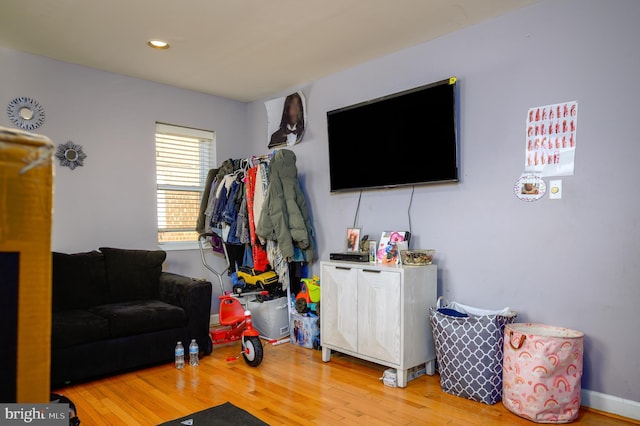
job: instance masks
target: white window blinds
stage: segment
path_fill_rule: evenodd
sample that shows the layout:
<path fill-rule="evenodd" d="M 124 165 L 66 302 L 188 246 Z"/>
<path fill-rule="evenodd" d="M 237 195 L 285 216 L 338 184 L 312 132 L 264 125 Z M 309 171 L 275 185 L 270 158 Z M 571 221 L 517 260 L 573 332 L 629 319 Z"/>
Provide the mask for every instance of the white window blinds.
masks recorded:
<path fill-rule="evenodd" d="M 205 184 L 207 174 L 211 164 L 215 164 L 214 154 L 215 132 L 157 123 L 156 128 L 156 159 L 158 242 L 162 244 L 168 243 L 197 241 L 198 236 L 195 230 L 201 199 Z"/>

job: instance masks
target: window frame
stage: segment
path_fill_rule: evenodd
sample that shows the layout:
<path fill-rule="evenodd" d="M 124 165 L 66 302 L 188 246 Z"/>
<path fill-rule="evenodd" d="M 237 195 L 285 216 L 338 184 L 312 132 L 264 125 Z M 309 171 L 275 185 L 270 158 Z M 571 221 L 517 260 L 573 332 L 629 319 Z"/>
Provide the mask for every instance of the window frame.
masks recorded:
<path fill-rule="evenodd" d="M 195 232 L 196 222 L 190 228 L 172 228 L 166 225 L 167 211 L 162 216 L 161 212 L 167 205 L 161 205 L 160 192 L 165 191 L 183 192 L 191 194 L 197 191 L 198 195 L 198 211 L 204 190 L 208 171 L 215 165 L 216 151 L 216 131 L 200 129 L 179 125 L 156 122 L 154 137 L 155 167 L 156 195 L 156 241 L 159 247 L 165 250 L 186 250 L 199 248 L 197 239 L 184 241 L 161 241 L 161 232 Z M 160 135 L 190 139 L 200 139 L 200 147 L 201 153 L 199 157 L 207 157 L 206 153 L 208 149 L 208 161 L 204 162 L 201 159 L 198 163 L 199 175 L 199 185 L 181 185 L 176 182 L 161 183 L 160 160 L 158 141 Z M 164 219 L 165 227 L 161 228 Z"/>

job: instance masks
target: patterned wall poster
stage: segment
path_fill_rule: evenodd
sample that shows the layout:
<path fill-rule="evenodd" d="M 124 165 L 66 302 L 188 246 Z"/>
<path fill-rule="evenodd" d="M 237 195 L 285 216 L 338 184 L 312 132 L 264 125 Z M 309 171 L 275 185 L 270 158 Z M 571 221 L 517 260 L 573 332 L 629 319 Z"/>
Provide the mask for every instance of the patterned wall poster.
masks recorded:
<path fill-rule="evenodd" d="M 291 146 L 301 142 L 307 125 L 306 103 L 304 93 L 300 91 L 289 94 L 288 96 L 266 101 L 265 105 L 267 112 L 268 124 L 267 122 L 268 140 L 268 148 L 270 149 L 287 146 Z"/>
<path fill-rule="evenodd" d="M 525 170 L 530 173 L 539 174 L 543 177 L 552 176 L 568 176 L 574 174 L 574 163 L 576 144 L 577 116 L 578 102 L 574 101 L 531 108 L 528 112 L 526 130 L 526 141 Z"/>

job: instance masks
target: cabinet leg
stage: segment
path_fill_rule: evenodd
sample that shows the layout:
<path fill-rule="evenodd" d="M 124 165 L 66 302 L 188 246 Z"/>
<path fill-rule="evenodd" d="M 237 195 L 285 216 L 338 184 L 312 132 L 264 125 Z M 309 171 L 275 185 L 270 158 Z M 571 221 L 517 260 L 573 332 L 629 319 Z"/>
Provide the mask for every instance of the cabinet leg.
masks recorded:
<path fill-rule="evenodd" d="M 322 361 L 325 362 L 329 362 L 331 357 L 331 349 L 327 348 L 323 346 L 322 349 Z"/>
<path fill-rule="evenodd" d="M 408 370 L 396 370 L 397 378 L 397 386 L 401 388 L 405 388 L 407 385 L 407 380 Z"/>
<path fill-rule="evenodd" d="M 435 374 L 435 360 L 431 360 L 426 362 L 426 374 L 432 376 Z"/>

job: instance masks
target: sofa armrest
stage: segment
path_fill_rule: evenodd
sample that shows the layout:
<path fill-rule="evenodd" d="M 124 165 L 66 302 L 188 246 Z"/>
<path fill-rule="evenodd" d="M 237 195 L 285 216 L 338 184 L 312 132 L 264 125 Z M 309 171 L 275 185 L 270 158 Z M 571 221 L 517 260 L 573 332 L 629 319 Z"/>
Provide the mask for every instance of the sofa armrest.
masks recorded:
<path fill-rule="evenodd" d="M 212 286 L 210 282 L 194 280 L 191 278 L 167 272 L 162 272 L 159 279 L 159 284 L 160 300 L 164 302 L 178 306 L 184 309 L 187 314 L 188 322 L 189 336 L 184 336 L 184 340 L 194 338 L 198 339 L 205 354 L 211 353 L 211 347 L 210 340 L 208 335 L 211 310 Z"/>
<path fill-rule="evenodd" d="M 207 281 L 200 281 L 184 276 L 167 272 L 161 272 L 159 280 L 159 284 L 160 300 L 167 303 L 181 307 L 188 312 L 205 304 L 206 306 L 207 315 L 210 315 L 212 289 L 211 288 L 211 283 Z"/>

